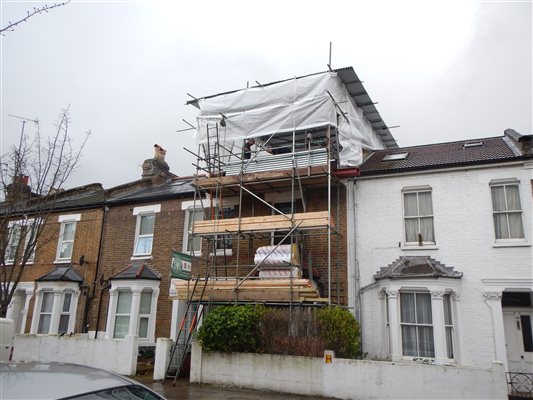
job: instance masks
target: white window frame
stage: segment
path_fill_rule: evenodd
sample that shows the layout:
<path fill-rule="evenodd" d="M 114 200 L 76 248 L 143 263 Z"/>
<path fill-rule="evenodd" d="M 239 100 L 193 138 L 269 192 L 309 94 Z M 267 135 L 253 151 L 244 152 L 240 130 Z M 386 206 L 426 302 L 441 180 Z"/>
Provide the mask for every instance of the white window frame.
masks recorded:
<path fill-rule="evenodd" d="M 153 205 L 141 206 L 133 208 L 133 215 L 137 217 L 136 220 L 136 227 L 133 250 L 133 255 L 131 259 L 142 259 L 151 258 L 152 254 L 155 237 L 155 230 L 156 216 L 161 210 L 161 204 L 155 204 Z M 142 217 L 153 216 L 154 218 L 154 228 L 152 233 L 148 234 L 140 235 L 140 232 Z M 137 253 L 136 251 L 139 239 L 146 238 L 150 237 L 152 241 L 150 248 L 150 252 L 146 253 Z"/>
<path fill-rule="evenodd" d="M 138 335 L 140 340 L 148 340 L 149 336 L 150 321 L 151 309 L 153 298 L 153 294 L 151 289 L 144 288 L 141 293 L 140 305 L 139 310 L 139 322 L 137 332 L 138 330 Z M 142 302 L 143 298 L 143 295 L 149 295 L 150 301 L 150 309 L 147 313 L 143 313 L 141 309 Z M 141 322 L 143 319 L 147 320 L 147 329 L 146 336 L 142 336 L 140 335 L 141 327 Z"/>
<path fill-rule="evenodd" d="M 182 251 L 187 254 L 191 254 L 195 256 L 202 256 L 203 239 L 200 237 L 199 245 L 199 249 L 193 249 L 189 248 L 189 241 L 192 245 L 194 239 L 192 236 L 193 231 L 188 229 L 192 222 L 191 218 L 193 213 L 202 213 L 202 217 L 201 221 L 205 219 L 204 210 L 203 208 L 191 206 L 185 209 L 184 228 Z"/>
<path fill-rule="evenodd" d="M 17 241 L 20 242 L 21 237 L 23 229 L 26 229 L 24 245 L 22 249 L 22 256 L 23 256 L 28 246 L 31 234 L 27 229 L 33 230 L 35 226 L 35 221 L 31 219 L 22 220 L 10 221 L 8 225 L 8 245 L 6 249 L 6 254 L 5 265 L 13 265 L 14 261 L 15 261 L 16 253 L 13 258 L 7 258 L 8 251 L 13 245 L 13 228 L 18 227 L 19 231 L 19 235 Z M 32 251 L 25 264 L 33 264 L 35 258 L 36 248 L 35 245 Z M 21 251 L 17 242 L 17 250 Z"/>
<path fill-rule="evenodd" d="M 49 334 L 52 328 L 51 326 L 52 322 L 52 316 L 54 308 L 54 290 L 43 290 L 42 294 L 41 299 L 40 305 L 38 309 L 38 319 L 37 334 Z M 48 323 L 48 327 L 47 332 L 41 331 L 41 326 L 42 318 L 49 315 L 50 319 Z M 44 304 L 44 298 L 51 295 L 51 303 L 49 311 L 43 311 L 42 308 Z"/>
<path fill-rule="evenodd" d="M 402 338 L 402 354 L 404 357 L 427 358 L 435 358 L 435 338 L 434 331 L 435 329 L 433 321 L 433 311 L 431 308 L 431 323 L 425 323 L 418 321 L 418 315 L 417 298 L 422 295 L 428 296 L 431 302 L 431 295 L 428 291 L 416 290 L 401 290 L 399 294 L 400 300 L 400 335 Z M 431 333 L 433 345 L 432 350 L 433 354 L 432 356 L 420 355 L 419 328 L 431 328 Z M 409 355 L 405 354 L 406 350 L 403 346 L 403 326 L 410 327 L 414 327 L 416 334 L 416 355 Z M 402 295 L 413 295 L 415 320 L 414 322 L 407 322 L 402 320 L 401 315 L 401 311 L 403 306 Z"/>
<path fill-rule="evenodd" d="M 71 262 L 74 251 L 75 238 L 77 225 L 77 222 L 81 220 L 81 214 L 71 214 L 69 215 L 63 215 L 59 216 L 58 221 L 61 224 L 57 247 L 55 263 L 67 263 Z M 63 237 L 65 229 L 67 224 L 74 224 L 73 235 L 73 239 L 64 240 Z M 69 257 L 60 257 L 62 248 L 64 243 L 72 243 L 71 251 Z"/>
<path fill-rule="evenodd" d="M 402 211 L 403 235 L 404 239 L 403 242 L 405 247 L 410 248 L 423 248 L 427 249 L 427 246 L 432 247 L 436 245 L 436 237 L 435 220 L 434 216 L 435 214 L 433 202 L 433 192 L 431 187 L 427 185 L 422 186 L 408 187 L 402 188 Z M 406 220 L 411 219 L 416 219 L 418 222 L 419 232 L 421 224 L 420 220 L 424 218 L 431 218 L 432 223 L 433 241 L 426 240 L 422 240 L 422 246 L 419 241 L 408 241 L 406 229 Z M 432 213 L 425 215 L 420 215 L 419 203 L 418 199 L 419 197 L 419 193 L 430 193 Z M 417 216 L 406 216 L 406 210 L 405 195 L 416 193 L 417 197 Z"/>
<path fill-rule="evenodd" d="M 460 304 L 459 283 L 456 279 L 440 278 L 434 281 L 427 279 L 408 280 L 410 279 L 380 281 L 376 290 L 386 295 L 379 297 L 386 302 L 383 308 L 384 312 L 389 314 L 383 316 L 383 348 L 388 349 L 392 361 L 414 361 L 424 359 L 436 364 L 460 364 L 461 358 L 462 341 L 460 335 L 461 322 L 458 317 Z M 423 357 L 404 356 L 402 347 L 401 316 L 401 306 L 400 296 L 401 292 L 406 293 L 412 292 L 431 293 L 432 318 L 435 358 Z M 445 322 L 444 300 L 446 295 L 450 295 L 452 324 L 448 326 Z M 446 340 L 446 327 L 452 327 L 453 358 L 448 358 L 448 352 Z"/>
<path fill-rule="evenodd" d="M 68 328 L 70 321 L 72 310 L 72 305 L 74 298 L 74 292 L 67 290 L 66 289 L 63 293 L 61 300 L 60 307 L 60 311 L 58 329 L 58 333 L 60 334 L 65 333 L 63 334 L 69 333 Z M 60 330 L 61 324 L 61 318 L 63 317 L 68 317 L 67 329 L 66 331 L 62 331 Z M 70 298 L 69 305 L 67 310 L 64 310 L 65 302 L 67 295 L 71 297 Z"/>
<path fill-rule="evenodd" d="M 117 337 L 116 327 L 116 323 L 117 317 L 128 317 L 128 328 L 131 323 L 132 317 L 132 306 L 133 298 L 131 290 L 123 289 L 117 291 L 117 301 L 115 307 L 115 312 L 113 326 L 113 331 L 112 335 L 113 339 L 122 339 L 129 334 L 127 331 L 123 337 Z M 130 300 L 129 309 L 127 313 L 125 312 L 119 313 L 118 307 L 121 294 L 130 294 Z"/>
<path fill-rule="evenodd" d="M 30 333 L 37 334 L 38 332 L 44 293 L 53 293 L 53 299 L 50 323 L 49 328 L 47 333 L 39 333 L 42 334 L 58 334 L 61 315 L 69 315 L 68 329 L 66 333 L 74 333 L 76 320 L 78 301 L 80 293 L 79 284 L 76 282 L 36 282 L 37 286 L 33 315 Z M 71 294 L 70 306 L 68 311 L 63 311 L 65 294 Z"/>
<path fill-rule="evenodd" d="M 105 338 L 109 339 L 113 339 L 115 334 L 114 328 L 117 314 L 118 296 L 119 292 L 132 292 L 132 301 L 130 307 L 129 318 L 129 328 L 127 336 L 133 335 L 138 336 L 140 324 L 140 317 L 149 317 L 147 333 L 148 334 L 146 338 L 139 337 L 139 343 L 145 345 L 151 345 L 156 343 L 155 332 L 157 316 L 157 307 L 159 292 L 160 280 L 150 280 L 138 279 L 136 280 L 111 280 L 110 299 L 108 309 L 107 322 Z M 140 314 L 140 305 L 142 292 L 150 292 L 152 295 L 149 314 Z"/>
<path fill-rule="evenodd" d="M 520 181 L 514 178 L 507 179 L 496 179 L 489 182 L 492 212 L 492 220 L 495 243 L 501 244 L 526 243 L 526 227 L 524 223 L 524 213 Z M 520 209 L 514 210 L 509 210 L 507 203 L 507 186 L 516 186 L 518 193 L 518 198 Z M 492 194 L 493 189 L 498 187 L 502 187 L 504 191 L 505 201 L 505 211 L 495 211 L 495 207 Z M 497 214 L 506 216 L 507 228 L 509 238 L 497 238 L 495 218 Z M 522 237 L 511 238 L 511 224 L 509 218 L 509 214 L 519 214 L 522 231 Z"/>
<path fill-rule="evenodd" d="M 217 199 L 210 200 L 209 198 L 193 201 L 183 201 L 180 208 L 185 212 L 182 251 L 187 254 L 191 254 L 195 256 L 201 256 L 202 254 L 203 239 L 200 237 L 200 243 L 199 250 L 196 250 L 191 253 L 191 249 L 189 249 L 189 242 L 191 239 L 191 232 L 189 228 L 191 221 L 191 214 L 194 212 L 203 212 L 201 220 L 205 220 L 205 212 L 207 207 L 203 208 L 202 205 L 212 205 L 218 209 L 221 202 Z M 233 256 L 232 247 L 224 249 L 225 248 L 218 248 L 218 244 L 221 239 L 216 236 L 214 237 L 216 249 L 215 254 L 211 253 L 210 255 L 223 256 Z M 224 210 L 233 208 L 233 211 L 239 202 L 238 197 L 229 197 L 224 199 L 223 205 Z M 219 236 L 228 236 L 224 234 Z M 232 242 L 230 233 L 229 235 L 231 241 Z"/>

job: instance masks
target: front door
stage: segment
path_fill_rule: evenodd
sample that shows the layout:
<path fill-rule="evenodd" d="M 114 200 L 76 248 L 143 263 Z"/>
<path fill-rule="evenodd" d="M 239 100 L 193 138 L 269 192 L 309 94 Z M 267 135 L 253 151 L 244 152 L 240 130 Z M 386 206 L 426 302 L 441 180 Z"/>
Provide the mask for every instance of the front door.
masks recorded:
<path fill-rule="evenodd" d="M 509 371 L 514 372 L 524 372 L 533 373 L 533 310 L 529 309 L 523 310 L 511 310 L 504 308 L 503 313 L 508 365 Z"/>

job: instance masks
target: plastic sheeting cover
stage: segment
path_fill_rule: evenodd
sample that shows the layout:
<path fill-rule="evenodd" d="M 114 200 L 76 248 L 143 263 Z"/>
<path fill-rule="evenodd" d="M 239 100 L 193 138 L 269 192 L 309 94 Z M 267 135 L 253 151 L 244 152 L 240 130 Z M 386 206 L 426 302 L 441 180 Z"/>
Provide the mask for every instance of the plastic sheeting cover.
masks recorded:
<path fill-rule="evenodd" d="M 198 125 L 195 135 L 196 142 L 205 145 L 208 141 L 208 126 L 212 128 L 223 119 L 221 113 L 226 117 L 224 127 L 219 125 L 219 140 L 227 146 L 231 143 L 237 143 L 247 138 L 264 136 L 297 130 L 325 127 L 329 125 L 337 128 L 341 147 L 340 164 L 344 166 L 359 166 L 362 161 L 362 148 L 381 149 L 385 147 L 378 135 L 374 132 L 368 120 L 364 117 L 361 109 L 356 106 L 340 78 L 333 72 L 298 78 L 266 86 L 249 88 L 228 94 L 198 100 L 200 112 L 197 118 Z M 348 121 L 340 114 L 328 92 L 332 95 L 347 117 Z M 215 135 L 210 131 L 209 141 L 213 143 Z"/>

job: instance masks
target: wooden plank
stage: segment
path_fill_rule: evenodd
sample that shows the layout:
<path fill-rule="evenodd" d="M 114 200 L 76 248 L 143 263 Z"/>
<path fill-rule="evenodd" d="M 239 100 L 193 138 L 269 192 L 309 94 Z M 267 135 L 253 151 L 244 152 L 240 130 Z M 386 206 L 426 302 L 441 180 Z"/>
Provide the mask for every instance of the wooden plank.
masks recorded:
<path fill-rule="evenodd" d="M 232 290 L 236 284 L 234 280 L 218 280 L 210 279 L 207 283 L 204 295 L 203 300 L 222 301 L 231 301 L 235 299 L 235 294 L 238 293 L 238 300 L 245 301 L 281 301 L 285 302 L 292 301 L 298 302 L 302 299 L 307 299 L 310 301 L 319 297 L 318 289 L 315 288 L 308 279 L 296 279 L 285 278 L 281 279 L 269 279 L 245 280 L 236 292 Z M 189 298 L 191 291 L 191 285 L 189 281 L 184 281 L 176 280 L 175 284 L 177 295 L 172 299 L 185 300 Z M 201 290 L 197 290 L 192 300 L 200 300 Z M 198 287 L 202 287 L 205 280 L 198 282 Z"/>
<path fill-rule="evenodd" d="M 204 235 L 209 234 L 239 233 L 239 226 L 241 231 L 258 231 L 288 230 L 292 228 L 292 221 L 288 218 L 282 215 L 271 215 L 269 216 L 245 217 L 240 219 L 240 226 L 239 223 L 239 218 L 234 218 L 218 220 L 206 220 L 194 222 L 192 230 L 194 234 Z M 299 228 L 326 228 L 329 224 L 328 215 L 328 211 L 318 211 L 320 212 L 298 213 L 294 214 L 294 224 L 299 226 Z"/>

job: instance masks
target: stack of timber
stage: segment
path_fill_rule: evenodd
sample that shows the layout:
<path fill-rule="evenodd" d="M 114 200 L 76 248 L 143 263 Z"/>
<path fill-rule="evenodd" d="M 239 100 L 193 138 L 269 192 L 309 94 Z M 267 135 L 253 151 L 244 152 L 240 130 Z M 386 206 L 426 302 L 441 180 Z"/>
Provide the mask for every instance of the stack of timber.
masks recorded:
<path fill-rule="evenodd" d="M 258 232 L 263 231 L 290 230 L 295 225 L 300 229 L 325 228 L 330 225 L 327 211 L 321 211 L 317 212 L 297 213 L 293 215 L 294 222 L 290 220 L 290 215 L 286 216 L 282 215 L 274 215 L 251 217 L 236 218 L 213 220 L 209 220 L 195 221 L 193 227 L 193 233 L 199 235 L 210 235 L 230 233 L 237 233 L 245 231 L 254 231 Z M 331 226 L 335 225 L 331 221 Z"/>
<path fill-rule="evenodd" d="M 176 295 L 171 298 L 174 300 L 210 301 L 214 302 L 235 301 L 272 302 L 322 302 L 327 300 L 320 298 L 318 290 L 312 281 L 308 279 L 282 278 L 275 279 L 250 279 L 243 281 L 237 290 L 234 290 L 238 282 L 234 279 L 225 280 L 215 279 L 208 279 L 203 299 L 200 299 L 201 293 L 201 289 L 205 283 L 205 279 L 201 279 L 198 283 L 196 290 L 191 300 L 191 293 L 195 281 L 175 280 Z"/>

